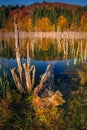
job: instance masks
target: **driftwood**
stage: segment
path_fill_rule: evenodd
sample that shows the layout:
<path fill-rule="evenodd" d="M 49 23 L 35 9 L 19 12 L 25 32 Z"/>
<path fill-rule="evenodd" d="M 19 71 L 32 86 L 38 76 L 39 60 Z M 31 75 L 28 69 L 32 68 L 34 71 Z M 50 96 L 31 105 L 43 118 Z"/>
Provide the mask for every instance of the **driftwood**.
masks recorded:
<path fill-rule="evenodd" d="M 11 69 L 12 76 L 15 84 L 18 90 L 23 93 L 28 92 L 28 94 L 31 90 L 32 91 L 34 85 L 35 75 L 35 67 L 34 65 L 30 66 L 30 62 L 27 62 L 27 64 L 22 64 L 21 59 L 20 51 L 19 38 L 19 32 L 17 24 L 17 21 L 14 17 L 14 21 L 15 35 L 15 46 L 16 58 L 18 66 L 18 69 L 14 68 Z M 28 58 L 26 59 L 29 59 L 29 53 L 27 50 L 27 54 Z M 27 49 L 28 51 L 28 47 L 27 45 Z"/>

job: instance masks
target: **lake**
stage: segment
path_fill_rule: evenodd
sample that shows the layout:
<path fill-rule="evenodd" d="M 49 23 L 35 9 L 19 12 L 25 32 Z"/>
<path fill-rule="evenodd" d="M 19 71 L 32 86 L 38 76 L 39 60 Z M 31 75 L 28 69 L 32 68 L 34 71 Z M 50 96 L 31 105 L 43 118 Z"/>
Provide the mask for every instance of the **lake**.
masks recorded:
<path fill-rule="evenodd" d="M 87 40 L 86 38 L 80 39 L 82 38 L 66 38 L 60 37 L 62 38 L 54 37 L 51 38 L 47 37 L 39 37 L 29 38 L 28 36 L 25 38 L 20 38 L 20 50 L 23 64 L 24 63 L 26 62 L 27 52 L 27 44 L 29 45 L 28 52 L 29 50 L 29 55 L 31 59 L 30 58 L 30 63 L 35 65 L 36 67 L 36 80 L 38 84 L 39 79 L 41 74 L 43 74 L 48 64 L 52 63 L 54 66 L 55 79 L 57 79 L 61 77 L 67 78 L 68 74 L 68 72 L 71 73 L 75 72 L 75 68 L 78 68 L 78 65 L 83 64 L 87 64 Z M 17 67 L 17 63 L 15 57 L 15 44 L 14 46 L 15 41 L 13 37 L 1 37 L 0 40 L 0 75 L 2 75 L 3 71 L 7 71 L 9 76 L 11 76 L 10 69 L 14 67 Z"/>

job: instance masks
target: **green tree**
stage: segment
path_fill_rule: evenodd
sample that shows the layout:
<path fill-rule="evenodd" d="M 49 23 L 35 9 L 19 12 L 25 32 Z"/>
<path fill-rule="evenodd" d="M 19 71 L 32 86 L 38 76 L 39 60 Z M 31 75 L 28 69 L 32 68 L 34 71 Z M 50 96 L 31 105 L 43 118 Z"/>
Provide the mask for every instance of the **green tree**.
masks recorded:
<path fill-rule="evenodd" d="M 6 13 L 6 7 L 4 6 L 2 6 L 0 10 L 0 26 L 1 28 L 5 28 L 6 26 L 6 18 L 7 20 Z"/>
<path fill-rule="evenodd" d="M 73 22 L 78 26 L 80 26 L 80 22 L 81 18 L 80 13 L 77 11 L 79 10 L 75 11 L 75 13 L 73 15 Z"/>

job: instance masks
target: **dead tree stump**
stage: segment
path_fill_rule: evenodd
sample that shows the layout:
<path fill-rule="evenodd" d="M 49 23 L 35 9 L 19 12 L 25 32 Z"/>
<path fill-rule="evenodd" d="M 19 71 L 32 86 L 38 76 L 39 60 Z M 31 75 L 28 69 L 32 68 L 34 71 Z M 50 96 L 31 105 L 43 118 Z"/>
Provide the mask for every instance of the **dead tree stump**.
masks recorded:
<path fill-rule="evenodd" d="M 19 32 L 17 24 L 17 22 L 16 18 L 14 18 L 14 22 L 15 36 L 15 46 L 16 58 L 18 66 L 18 69 L 14 68 L 11 69 L 11 73 L 15 84 L 17 88 L 19 91 L 19 92 L 26 93 L 26 92 L 30 93 L 32 90 L 34 85 L 35 75 L 35 67 L 34 65 L 30 66 L 30 63 L 24 64 L 22 64 L 21 59 L 20 51 L 19 36 Z M 29 54 L 27 54 L 28 58 L 29 60 Z M 28 51 L 28 48 L 27 49 Z"/>

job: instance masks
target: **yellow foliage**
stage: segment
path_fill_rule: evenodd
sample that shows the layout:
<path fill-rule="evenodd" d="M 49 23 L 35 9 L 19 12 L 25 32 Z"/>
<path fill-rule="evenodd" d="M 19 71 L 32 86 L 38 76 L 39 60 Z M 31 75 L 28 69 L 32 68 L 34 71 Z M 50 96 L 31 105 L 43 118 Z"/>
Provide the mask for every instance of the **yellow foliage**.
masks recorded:
<path fill-rule="evenodd" d="M 67 19 L 63 16 L 60 16 L 57 21 L 57 30 L 60 31 L 65 31 L 67 29 L 68 23 Z"/>
<path fill-rule="evenodd" d="M 78 69 L 78 74 L 80 78 L 80 84 L 83 85 L 86 83 L 87 83 L 87 76 L 86 78 L 87 73 L 83 72 L 85 71 L 79 70 Z"/>
<path fill-rule="evenodd" d="M 51 106 L 53 107 L 40 108 L 38 107 L 37 111 L 36 109 L 36 113 L 35 117 L 36 115 L 37 127 L 42 128 L 40 127 L 44 126 L 44 129 L 49 130 L 54 130 L 52 129 L 57 130 L 58 130 L 57 122 L 58 123 L 59 122 L 61 115 L 62 111 L 63 113 L 62 109 L 61 111 L 57 108 L 59 107 L 55 107 Z"/>

